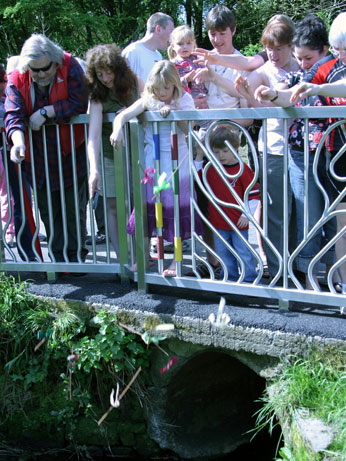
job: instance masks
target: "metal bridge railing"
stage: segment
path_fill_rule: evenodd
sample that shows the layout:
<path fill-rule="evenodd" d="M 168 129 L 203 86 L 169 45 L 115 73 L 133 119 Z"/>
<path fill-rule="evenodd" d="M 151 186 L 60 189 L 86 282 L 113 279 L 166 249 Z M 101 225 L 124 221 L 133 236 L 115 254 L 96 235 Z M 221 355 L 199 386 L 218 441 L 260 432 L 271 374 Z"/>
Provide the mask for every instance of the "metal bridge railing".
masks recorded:
<path fill-rule="evenodd" d="M 22 225 L 17 234 L 17 247 L 21 253 L 9 247 L 4 238 L 11 216 L 2 230 L 2 244 L 5 251 L 0 263 L 0 271 L 36 271 L 49 273 L 51 278 L 57 272 L 117 273 L 124 279 L 129 277 L 137 281 L 139 290 L 145 290 L 148 284 L 182 287 L 188 289 L 277 299 L 282 307 L 287 308 L 291 301 L 311 303 L 327 306 L 346 306 L 346 297 L 336 293 L 331 278 L 346 261 L 346 255 L 334 261 L 327 276 L 327 287 L 322 290 L 316 285 L 313 275 L 324 269 L 319 260 L 346 234 L 346 227 L 342 228 L 320 248 L 309 264 L 308 275 L 313 289 L 305 290 L 295 271 L 296 257 L 304 247 L 326 224 L 346 212 L 338 206 L 346 193 L 346 189 L 332 202 L 320 182 L 317 170 L 319 158 L 324 155 L 323 147 L 327 132 L 314 155 L 313 176 L 324 198 L 324 209 L 317 223 L 309 229 L 309 203 L 308 199 L 309 177 L 308 163 L 309 159 L 308 143 L 305 142 L 304 223 L 304 239 L 298 244 L 294 244 L 290 227 L 290 190 L 288 164 L 289 152 L 287 140 L 290 123 L 295 118 L 304 119 L 306 140 L 309 135 L 308 119 L 336 118 L 342 120 L 346 118 L 346 107 L 303 108 L 269 108 L 218 110 L 174 111 L 164 121 L 158 112 L 146 112 L 141 122 L 134 118 L 126 127 L 126 144 L 124 150 L 114 151 L 119 242 L 120 254 L 116 256 L 111 246 L 107 226 L 106 199 L 101 196 L 106 220 L 106 245 L 102 248 L 94 242 L 86 258 L 82 257 L 82 226 L 87 226 L 91 236 L 95 235 L 96 225 L 91 200 L 87 201 L 87 223 L 81 222 L 79 212 L 80 204 L 75 193 L 76 221 L 78 244 L 78 262 L 70 262 L 65 252 L 63 262 L 55 262 L 50 247 L 52 235 L 39 252 L 38 233 L 45 232 L 40 221 L 35 180 L 32 185 L 32 216 L 36 226 L 32 243 L 36 261 L 29 261 L 21 245 L 21 240 L 28 208 L 25 204 L 25 187 L 20 187 L 20 207 L 22 214 Z M 250 214 L 246 193 L 244 201 L 238 200 L 236 206 L 248 217 L 253 236 L 257 233 L 276 262 L 278 269 L 272 278 L 266 282 L 262 277 L 264 268 L 254 237 L 247 245 L 254 257 L 257 264 L 258 275 L 253 283 L 244 283 L 244 265 L 238 254 L 234 254 L 241 268 L 238 281 L 232 282 L 227 280 L 227 269 L 222 259 L 204 239 L 200 229 L 201 222 L 217 236 L 219 232 L 213 227 L 196 199 L 196 187 L 223 213 L 204 173 L 202 180 L 194 167 L 193 156 L 196 148 L 203 149 L 209 165 L 214 165 L 222 179 L 222 169 L 210 150 L 202 144 L 193 129 L 193 124 L 203 120 L 219 120 L 227 123 L 231 120 L 252 119 L 262 120 L 265 133 L 267 129 L 267 121 L 272 118 L 283 119 L 283 146 L 281 188 L 278 192 L 282 197 L 282 250 L 278 249 L 270 240 L 270 195 L 268 196 L 268 168 L 267 139 L 270 134 L 264 137 L 263 155 L 259 161 L 255 146 L 246 130 L 240 127 L 244 134 L 245 144 L 241 161 L 252 159 L 256 181 L 260 180 L 262 191 L 262 224 Z M 152 124 L 154 136 L 159 134 L 160 123 L 169 124 L 172 142 L 172 177 L 168 178 L 173 189 L 174 215 L 174 258 L 177 264 L 177 277 L 166 277 L 162 276 L 166 261 L 172 258 L 164 249 L 162 235 L 162 219 L 160 192 L 155 195 L 157 254 L 153 267 L 150 257 L 150 245 L 146 207 L 148 184 L 143 184 L 144 170 L 149 161 L 145 157 L 145 126 Z M 177 121 L 188 120 L 188 157 L 183 161 L 188 162 L 190 174 L 191 239 L 189 249 L 183 249 L 179 226 L 179 202 L 182 198 L 179 188 L 179 172 L 180 166 L 179 150 L 176 144 Z M 223 280 L 217 279 L 205 255 L 207 251 L 214 255 L 224 270 Z M 157 143 L 157 150 L 150 164 L 156 169 L 154 187 L 160 172 L 160 150 Z M 132 209 L 135 209 L 135 236 L 126 234 L 126 228 Z M 84 124 L 86 143 L 88 115 L 76 117 L 71 121 L 71 132 L 73 140 L 72 125 L 78 123 Z M 8 169 L 9 165 L 8 155 L 3 155 L 8 195 L 10 193 Z M 335 176 L 334 166 L 338 156 L 345 155 L 346 145 L 331 163 L 329 175 Z M 201 263 L 208 268 L 209 277 L 202 279 L 199 269 Z M 102 150 L 101 155 L 101 169 L 102 183 L 106 181 Z M 47 191 L 49 214 L 52 220 L 54 211 L 50 201 L 48 186 Z M 66 217 L 62 206 L 64 239 L 66 243 Z M 19 184 L 23 182 L 23 167 L 19 165 L 18 172 Z M 115 114 L 109 114 L 104 117 L 104 123 L 111 121 Z M 76 175 L 75 152 L 73 148 L 73 174 Z M 344 123 L 340 121 L 330 126 L 329 131 Z M 35 179 L 34 156 L 30 168 Z M 193 275 L 186 276 L 186 266 Z M 3 139 L 3 154 L 7 148 Z M 64 201 L 63 192 L 60 199 L 63 206 Z M 59 163 L 63 160 L 59 151 Z M 346 176 L 341 179 L 346 182 Z"/>

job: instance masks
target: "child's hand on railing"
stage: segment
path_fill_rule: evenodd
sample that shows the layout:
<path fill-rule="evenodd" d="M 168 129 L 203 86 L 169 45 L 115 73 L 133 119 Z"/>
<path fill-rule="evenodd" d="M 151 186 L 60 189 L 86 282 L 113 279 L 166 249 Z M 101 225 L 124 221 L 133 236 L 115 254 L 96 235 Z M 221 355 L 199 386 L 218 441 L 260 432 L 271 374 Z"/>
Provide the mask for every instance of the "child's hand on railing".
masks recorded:
<path fill-rule="evenodd" d="M 168 104 L 166 105 L 164 105 L 159 111 L 162 117 L 165 118 L 168 116 L 172 109 L 176 109 L 177 108 L 172 106 Z"/>

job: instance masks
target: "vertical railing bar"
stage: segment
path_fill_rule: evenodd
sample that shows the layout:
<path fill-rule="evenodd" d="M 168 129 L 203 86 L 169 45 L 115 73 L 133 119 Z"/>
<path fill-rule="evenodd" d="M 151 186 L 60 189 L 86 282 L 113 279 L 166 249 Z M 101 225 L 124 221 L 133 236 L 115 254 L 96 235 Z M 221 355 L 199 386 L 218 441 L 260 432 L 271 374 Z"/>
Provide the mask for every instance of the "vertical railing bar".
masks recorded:
<path fill-rule="evenodd" d="M 163 212 L 161 198 L 160 194 L 162 193 L 158 192 L 155 197 L 155 218 L 156 222 L 157 242 L 158 266 L 158 272 L 162 274 L 164 270 L 164 247 L 162 227 L 163 225 Z M 155 185 L 158 186 L 158 179 L 160 175 L 160 137 L 159 133 L 158 122 L 153 122 L 154 151 L 154 163 L 156 172 L 155 179 Z"/>
<path fill-rule="evenodd" d="M 126 208 L 127 206 L 126 223 L 128 220 L 131 215 L 132 210 L 131 205 L 132 201 L 131 200 L 131 151 L 130 135 L 127 123 L 124 128 L 125 130 L 125 153 L 126 175 L 126 191 L 127 195 Z M 134 264 L 134 238 L 128 234 L 127 236 L 128 240 L 128 246 L 130 253 L 130 257 L 131 265 Z"/>
<path fill-rule="evenodd" d="M 88 195 L 89 213 L 90 229 L 90 233 L 92 241 L 92 253 L 93 263 L 96 264 L 97 262 L 96 252 L 95 246 L 96 248 L 95 241 L 95 226 L 94 219 L 93 206 L 93 202 L 91 198 L 90 199 L 89 188 L 89 183 L 88 185 Z M 87 178 L 91 177 L 90 176 L 90 167 L 88 159 L 88 152 L 87 148 L 88 144 L 88 132 L 87 125 L 88 124 L 84 123 L 84 131 L 86 150 L 86 155 L 87 159 L 86 164 L 87 174 Z"/>
<path fill-rule="evenodd" d="M 171 147 L 172 169 L 172 182 L 173 202 L 174 224 L 174 257 L 176 265 L 176 273 L 179 278 L 182 274 L 182 245 L 180 229 L 180 209 L 179 202 L 180 190 L 180 186 L 179 182 L 180 174 L 178 167 L 179 162 L 178 139 L 177 129 L 176 122 L 171 122 Z M 182 157 L 180 160 L 183 161 Z"/>
<path fill-rule="evenodd" d="M 64 179 L 62 163 L 62 157 L 60 139 L 60 134 L 59 127 L 60 126 L 56 125 L 57 150 L 58 163 L 59 177 L 59 181 L 61 209 L 61 213 L 63 229 L 64 241 L 63 250 L 63 254 L 65 262 L 68 263 L 69 261 L 67 250 L 68 248 L 68 234 L 67 230 L 66 209 Z"/>
<path fill-rule="evenodd" d="M 4 131 L 2 131 L 2 141 L 3 163 L 5 175 L 6 183 L 6 191 L 9 210 L 8 220 L 7 220 L 3 229 L 1 225 L 2 233 L 1 231 L 0 252 L 0 258 L 4 246 L 4 242 L 6 242 L 6 233 L 8 226 L 9 226 L 13 216 L 9 180 L 8 165 L 7 152 L 6 137 Z M 8 247 L 13 260 L 16 262 L 17 260 L 15 255 L 13 251 Z M 2 225 L 2 215 L 1 217 L 1 223 Z M 17 236 L 16 239 L 17 241 Z"/>
<path fill-rule="evenodd" d="M 148 257 L 145 261 L 145 255 L 148 255 L 148 238 L 146 204 L 146 185 L 140 183 L 141 175 L 141 170 L 140 165 L 144 164 L 144 134 L 143 125 L 138 123 L 138 120 L 133 120 L 130 124 L 130 135 L 132 151 L 132 167 L 133 189 L 133 194 L 135 214 L 135 235 L 137 270 L 137 282 L 139 291 L 146 291 L 147 287 L 145 279 L 146 267 L 146 262 L 148 262 Z"/>
<path fill-rule="evenodd" d="M 48 243 L 48 252 L 51 259 L 53 263 L 56 263 L 56 260 L 52 250 L 52 244 L 54 236 L 54 227 L 52 211 L 52 204 L 49 169 L 48 160 L 46 140 L 46 128 L 43 124 L 42 128 L 43 142 L 44 163 L 45 167 L 45 176 L 46 186 L 47 202 L 49 222 L 49 227 L 50 229 Z"/>
<path fill-rule="evenodd" d="M 79 264 L 83 264 L 81 256 L 82 245 L 81 240 L 81 234 L 82 236 L 81 229 L 80 211 L 79 194 L 79 184 L 77 172 L 76 154 L 76 150 L 74 138 L 74 129 L 72 121 L 70 124 L 71 154 L 72 156 L 73 187 L 74 195 L 75 214 L 76 218 L 77 245 L 77 259 Z M 85 232 L 85 229 L 82 230 Z"/>
<path fill-rule="evenodd" d="M 116 204 L 117 222 L 117 227 L 119 254 L 117 254 L 117 258 L 119 259 L 121 272 L 121 280 L 125 282 L 128 278 L 125 272 L 125 264 L 128 264 L 128 242 L 126 229 L 125 192 L 125 184 L 124 175 L 126 174 L 124 170 L 125 165 L 124 164 L 125 148 L 122 147 L 117 150 L 113 147 L 113 152 L 115 175 Z"/>
<path fill-rule="evenodd" d="M 109 232 L 108 221 L 107 208 L 106 185 L 105 173 L 104 158 L 103 143 L 102 138 L 101 136 L 100 154 L 101 176 L 103 196 L 102 197 L 104 212 L 105 231 L 106 241 L 106 258 L 107 264 L 110 264 L 110 255 Z M 95 235 L 92 236 L 95 242 Z"/>
<path fill-rule="evenodd" d="M 24 194 L 24 188 L 22 172 L 22 165 L 20 162 L 17 167 L 18 175 L 19 190 L 20 194 L 21 210 L 21 215 L 22 220 L 20 228 L 17 235 L 17 245 L 19 249 L 24 257 L 26 262 L 28 263 L 29 259 L 21 244 L 21 237 L 25 226 L 26 214 L 25 216 Z"/>
<path fill-rule="evenodd" d="M 267 144 L 267 119 L 263 119 L 263 146 L 262 169 L 263 192 L 262 203 L 262 216 L 263 230 L 265 238 L 268 238 L 268 196 L 267 173 L 267 163 L 268 159 Z"/>
<path fill-rule="evenodd" d="M 41 255 L 37 250 L 36 245 L 40 246 L 40 242 L 37 243 L 38 236 L 40 227 L 40 218 L 38 205 L 36 177 L 35 162 L 34 152 L 33 148 L 32 131 L 30 128 L 28 132 L 29 138 L 29 144 L 31 155 L 31 172 L 32 182 L 33 200 L 35 215 L 36 230 L 33 236 L 32 244 L 32 248 L 35 255 L 39 262 L 43 263 L 43 254 L 41 258 Z M 48 243 L 48 237 L 47 239 L 47 245 Z M 47 276 L 50 278 L 50 275 Z"/>
<path fill-rule="evenodd" d="M 283 258 L 283 287 L 288 289 L 288 253 L 289 255 L 288 247 L 289 225 L 289 190 L 290 186 L 288 174 L 288 119 L 284 119 L 283 122 L 284 148 L 283 159 L 283 230 L 284 232 L 282 256 Z"/>
<path fill-rule="evenodd" d="M 195 217 L 195 208 L 194 203 L 195 191 L 195 187 L 194 176 L 192 172 L 194 158 L 193 160 L 193 143 L 192 130 L 193 128 L 191 120 L 188 123 L 188 138 L 189 160 L 188 158 L 189 163 L 190 175 L 189 174 L 190 182 L 190 205 L 191 227 L 191 255 L 192 269 L 195 269 L 195 255 L 196 251 L 195 230 L 195 224 L 196 226 Z"/>
<path fill-rule="evenodd" d="M 309 231 L 309 221 L 308 217 L 309 203 L 309 184 L 308 186 L 309 178 L 309 120 L 304 118 L 304 231 L 303 229 L 304 240 L 305 240 Z"/>

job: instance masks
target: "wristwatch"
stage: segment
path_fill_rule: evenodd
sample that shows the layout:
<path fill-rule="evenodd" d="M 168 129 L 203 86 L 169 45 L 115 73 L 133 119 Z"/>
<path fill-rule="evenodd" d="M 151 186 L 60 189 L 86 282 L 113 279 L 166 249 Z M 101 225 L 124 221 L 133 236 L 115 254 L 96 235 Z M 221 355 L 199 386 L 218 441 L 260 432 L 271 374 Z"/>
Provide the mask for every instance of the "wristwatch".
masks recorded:
<path fill-rule="evenodd" d="M 40 111 L 40 113 L 47 121 L 49 117 L 48 118 L 47 110 L 45 108 L 41 108 Z"/>

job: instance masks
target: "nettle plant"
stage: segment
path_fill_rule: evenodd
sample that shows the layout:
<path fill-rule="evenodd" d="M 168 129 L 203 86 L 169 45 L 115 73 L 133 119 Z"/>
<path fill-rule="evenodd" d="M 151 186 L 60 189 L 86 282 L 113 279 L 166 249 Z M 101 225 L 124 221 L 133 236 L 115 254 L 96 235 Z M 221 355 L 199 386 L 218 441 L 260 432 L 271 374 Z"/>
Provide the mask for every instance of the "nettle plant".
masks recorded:
<path fill-rule="evenodd" d="M 97 312 L 92 312 L 85 308 L 64 306 L 57 307 L 36 298 L 27 291 L 27 286 L 24 282 L 17 283 L 14 278 L 0 274 L 0 316 L 1 364 L 4 371 L 1 379 L 3 391 L 0 400 L 0 407 L 9 419 L 17 413 L 24 410 L 22 396 L 26 394 L 29 407 L 40 406 L 46 397 L 55 400 L 46 406 L 51 409 L 44 414 L 45 423 L 55 429 L 62 430 L 72 440 L 79 416 L 95 418 L 101 414 L 109 397 L 109 391 L 119 383 L 124 387 L 137 370 L 148 368 L 150 350 L 137 334 L 130 332 L 118 325 L 116 315 L 104 309 Z M 138 381 L 133 387 L 138 397 L 144 396 Z M 0 426 L 4 423 L 4 419 L 0 417 Z M 28 427 L 33 423 L 28 421 Z"/>

